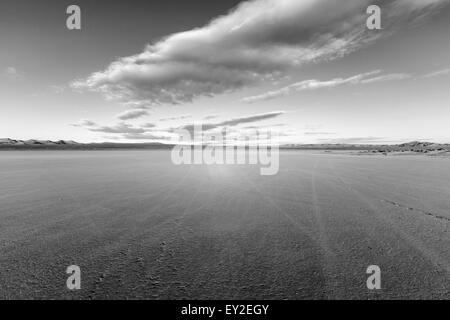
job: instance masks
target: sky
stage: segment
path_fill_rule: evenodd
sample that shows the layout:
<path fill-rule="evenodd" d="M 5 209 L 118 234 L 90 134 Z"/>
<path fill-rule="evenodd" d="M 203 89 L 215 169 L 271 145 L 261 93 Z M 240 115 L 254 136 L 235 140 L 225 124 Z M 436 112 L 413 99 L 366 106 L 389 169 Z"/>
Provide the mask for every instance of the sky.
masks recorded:
<path fill-rule="evenodd" d="M 73 140 L 81 142 L 172 142 L 177 140 L 177 130 L 202 123 L 205 131 L 228 129 L 239 135 L 254 129 L 277 131 L 283 143 L 398 143 L 416 140 L 450 143 L 450 89 L 450 0 L 258 0 L 124 1 L 7 0 L 0 2 L 0 138 L 56 140 Z M 66 7 L 76 3 L 81 9 L 81 30 L 68 30 Z M 381 30 L 369 30 L 366 24 L 368 7 L 374 4 L 381 8 Z"/>

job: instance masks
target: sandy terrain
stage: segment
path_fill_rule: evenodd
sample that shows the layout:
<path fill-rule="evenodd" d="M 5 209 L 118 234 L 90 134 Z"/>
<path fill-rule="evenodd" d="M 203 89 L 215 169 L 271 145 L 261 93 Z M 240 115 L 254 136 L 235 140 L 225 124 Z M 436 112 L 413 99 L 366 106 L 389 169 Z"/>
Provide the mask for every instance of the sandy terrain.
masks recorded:
<path fill-rule="evenodd" d="M 6 151 L 0 154 L 0 298 L 50 298 L 101 299 L 105 298 L 190 299 L 349 299 L 450 298 L 450 163 L 448 159 L 421 156 L 371 157 L 295 151 L 282 152 L 279 175 L 262 177 L 257 166 L 172 166 L 169 151 Z M 66 267 L 73 264 L 80 265 L 82 273 L 82 290 L 70 292 L 66 287 Z M 382 291 L 369 291 L 366 287 L 366 267 L 377 264 L 382 270 Z"/>

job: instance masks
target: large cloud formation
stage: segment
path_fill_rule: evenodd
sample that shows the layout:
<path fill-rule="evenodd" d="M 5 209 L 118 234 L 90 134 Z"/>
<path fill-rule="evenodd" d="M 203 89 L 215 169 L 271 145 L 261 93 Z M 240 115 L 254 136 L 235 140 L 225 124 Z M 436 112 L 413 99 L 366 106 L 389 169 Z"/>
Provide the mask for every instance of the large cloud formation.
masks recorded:
<path fill-rule="evenodd" d="M 78 89 L 84 89 L 103 93 L 107 99 L 115 99 L 134 106 L 146 107 L 154 105 L 190 102 L 197 98 L 212 96 L 237 90 L 262 81 L 273 80 L 283 75 L 289 69 L 306 63 L 323 61 L 340 57 L 371 43 L 406 24 L 418 22 L 438 10 L 439 6 L 448 3 L 448 0 L 255 0 L 243 2 L 229 13 L 213 20 L 204 27 L 171 35 L 155 43 L 148 45 L 142 53 L 119 59 L 111 64 L 106 70 L 94 73 L 85 79 L 75 81 L 72 86 Z M 381 5 L 383 12 L 383 31 L 371 31 L 366 28 L 367 7 L 373 4 Z"/>

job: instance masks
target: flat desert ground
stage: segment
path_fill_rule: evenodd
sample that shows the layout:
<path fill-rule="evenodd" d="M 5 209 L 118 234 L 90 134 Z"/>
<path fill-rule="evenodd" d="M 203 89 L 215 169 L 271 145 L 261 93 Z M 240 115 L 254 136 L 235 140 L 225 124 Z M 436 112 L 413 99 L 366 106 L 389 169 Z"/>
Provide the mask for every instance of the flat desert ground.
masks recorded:
<path fill-rule="evenodd" d="M 300 151 L 281 151 L 279 175 L 261 177 L 258 166 L 176 166 L 171 163 L 169 151 L 5 151 L 0 153 L 0 299 L 330 299 L 450 299 L 450 159 L 421 156 L 363 156 Z M 66 267 L 77 264 L 81 269 L 81 290 L 69 291 L 66 286 Z M 368 290 L 366 268 L 377 264 L 381 269 L 382 290 Z"/>

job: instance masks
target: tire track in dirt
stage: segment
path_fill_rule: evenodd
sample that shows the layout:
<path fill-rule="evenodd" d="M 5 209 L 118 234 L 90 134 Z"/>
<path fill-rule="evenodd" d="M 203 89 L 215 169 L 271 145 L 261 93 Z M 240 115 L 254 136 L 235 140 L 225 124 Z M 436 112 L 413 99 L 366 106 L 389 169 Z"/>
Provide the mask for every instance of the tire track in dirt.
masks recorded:
<path fill-rule="evenodd" d="M 411 211 L 415 211 L 425 215 L 428 216 L 432 217 L 436 219 L 443 220 L 449 222 L 450 222 L 450 218 L 448 217 L 443 216 L 427 211 L 425 211 L 421 209 L 410 207 L 406 205 L 401 204 L 397 202 L 383 199 L 384 200 L 379 200 L 385 203 L 390 204 L 397 207 Z"/>
<path fill-rule="evenodd" d="M 169 225 L 181 217 L 176 216 L 172 218 L 161 222 L 153 226 L 149 229 L 141 230 L 131 235 L 132 238 L 123 239 L 119 244 L 115 254 L 106 256 L 102 260 L 107 262 L 102 273 L 99 274 L 93 285 L 94 286 L 89 292 L 88 299 L 93 299 L 107 291 L 104 288 L 106 280 L 115 278 L 122 274 L 126 274 L 125 270 L 134 269 L 134 276 L 141 278 L 136 282 L 140 284 L 132 290 L 135 291 L 140 288 L 145 288 L 146 292 L 150 286 L 153 289 L 151 294 L 145 294 L 145 296 L 154 296 L 154 292 L 160 290 L 154 290 L 155 287 L 159 287 L 161 278 L 158 276 L 148 272 L 144 256 L 145 246 L 143 241 L 152 231 L 158 229 L 160 231 L 165 225 Z M 191 173 L 191 168 L 183 177 L 178 184 L 167 191 L 162 191 L 158 193 L 166 196 L 158 200 L 158 205 L 152 208 L 148 213 L 149 215 L 162 209 L 166 206 L 166 202 L 172 195 L 175 192 L 183 187 L 182 183 L 188 178 Z M 154 260 L 160 264 L 167 252 L 167 244 L 163 240 L 159 245 L 159 253 Z M 115 281 L 121 282 L 121 278 Z"/>
<path fill-rule="evenodd" d="M 372 217 L 385 225 L 386 229 L 390 229 L 396 233 L 407 245 L 413 248 L 436 267 L 446 272 L 447 278 L 450 278 L 450 266 L 448 262 L 441 259 L 438 253 L 427 247 L 420 241 L 407 234 L 407 233 L 399 228 L 393 220 L 388 219 L 383 216 L 377 206 L 365 195 L 351 186 L 342 176 L 338 174 L 336 169 L 332 166 L 329 168 L 335 173 L 335 177 L 341 182 L 342 186 L 356 196 L 361 201 L 367 205 L 376 215 Z M 366 220 L 369 218 L 360 214 L 357 215 Z M 381 199 L 377 199 L 377 201 L 382 201 Z"/>
<path fill-rule="evenodd" d="M 318 239 L 322 253 L 322 259 L 323 271 L 325 278 L 325 286 L 327 299 L 336 298 L 341 294 L 338 291 L 340 287 L 337 281 L 336 276 L 337 272 L 336 268 L 337 262 L 336 254 L 330 246 L 329 242 L 330 242 L 324 217 L 320 205 L 319 197 L 316 180 L 317 168 L 320 162 L 315 162 L 311 175 L 311 180 L 312 198 L 314 209 L 314 214 L 315 222 L 318 233 Z"/>

